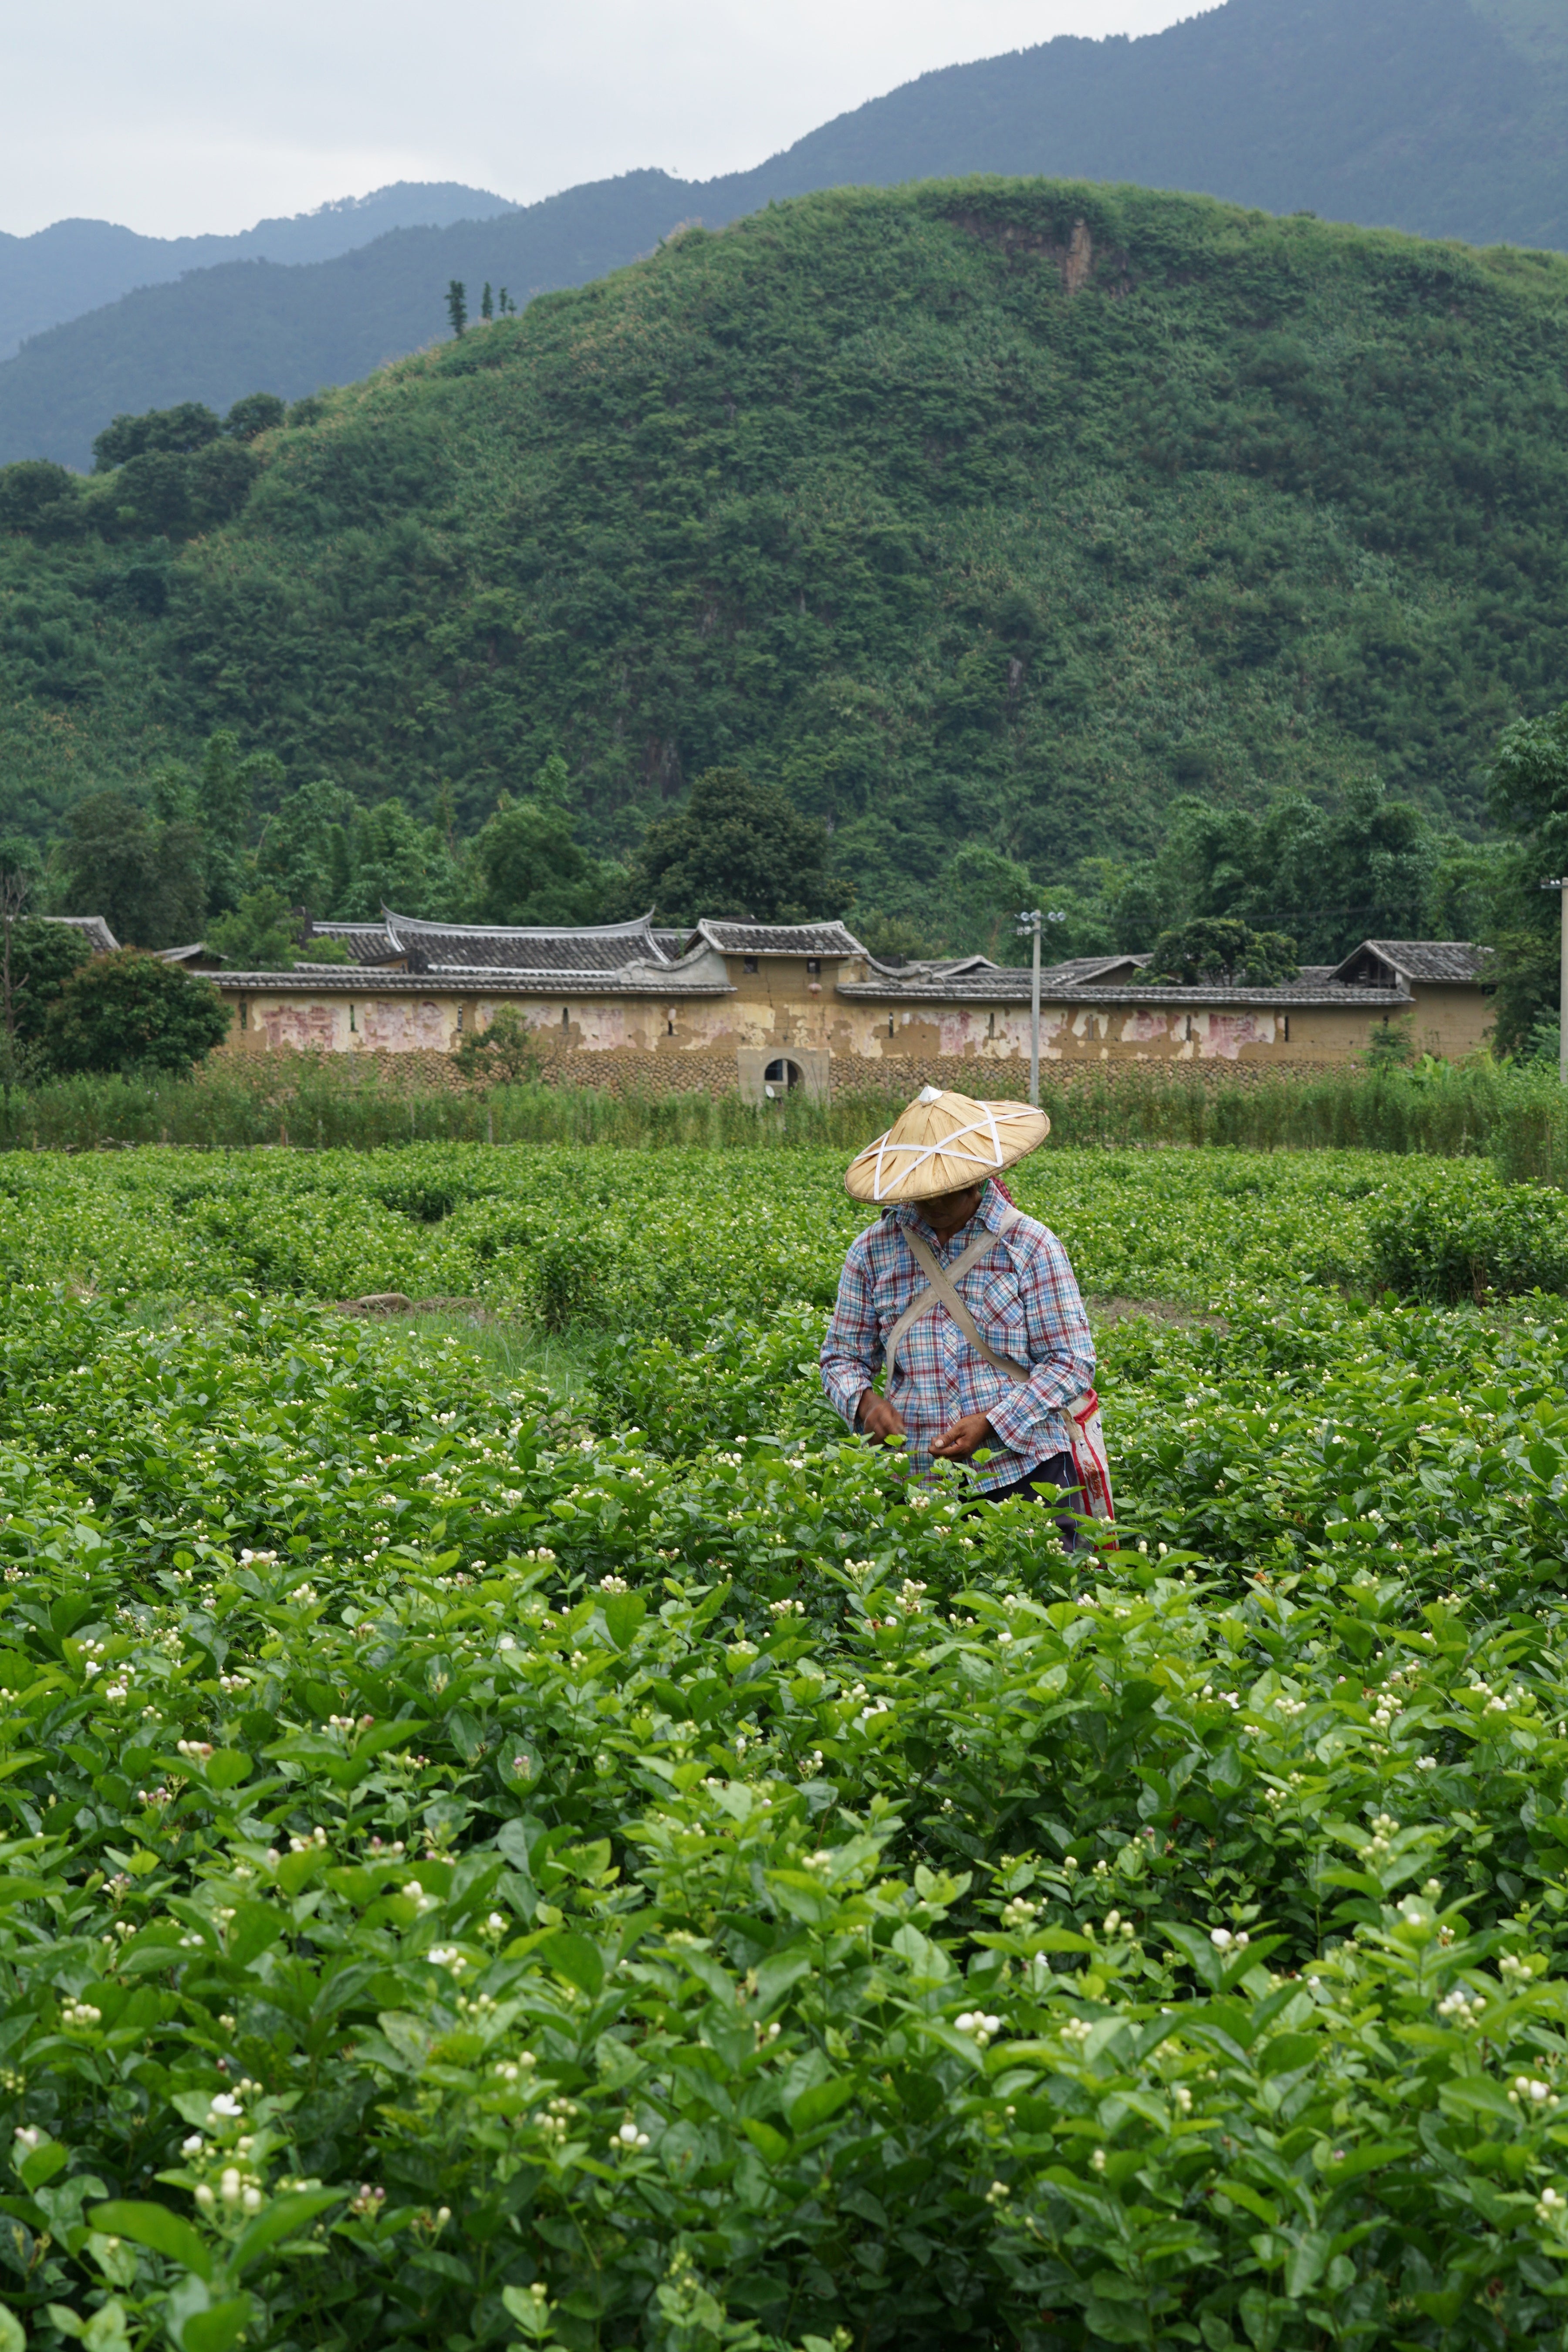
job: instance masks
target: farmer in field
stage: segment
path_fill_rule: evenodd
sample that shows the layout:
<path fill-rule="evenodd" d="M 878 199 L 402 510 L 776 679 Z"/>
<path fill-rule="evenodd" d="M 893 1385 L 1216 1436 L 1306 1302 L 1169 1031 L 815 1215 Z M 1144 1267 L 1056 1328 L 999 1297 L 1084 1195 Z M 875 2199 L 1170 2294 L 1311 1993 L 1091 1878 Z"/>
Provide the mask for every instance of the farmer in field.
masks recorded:
<path fill-rule="evenodd" d="M 1016 1211 L 995 1177 L 1046 1139 L 1050 1122 L 1042 1113 L 1016 1103 L 985 1103 L 927 1087 L 890 1129 L 853 1160 L 845 1181 L 852 1196 L 881 1205 L 882 1217 L 856 1239 L 848 1252 L 820 1360 L 825 1392 L 850 1426 L 881 1443 L 902 1437 L 918 1473 L 935 1461 L 967 1462 L 984 1450 L 974 1488 L 988 1502 L 1034 1494 L 1045 1484 L 1074 1497 L 1072 1507 L 1109 1511 L 1109 1486 L 1101 1498 L 1086 1444 L 1098 1437 L 1098 1410 L 1091 1389 L 1095 1350 L 1073 1271 L 1062 1244 L 1046 1226 Z M 885 1363 L 885 1393 L 874 1385 Z"/>

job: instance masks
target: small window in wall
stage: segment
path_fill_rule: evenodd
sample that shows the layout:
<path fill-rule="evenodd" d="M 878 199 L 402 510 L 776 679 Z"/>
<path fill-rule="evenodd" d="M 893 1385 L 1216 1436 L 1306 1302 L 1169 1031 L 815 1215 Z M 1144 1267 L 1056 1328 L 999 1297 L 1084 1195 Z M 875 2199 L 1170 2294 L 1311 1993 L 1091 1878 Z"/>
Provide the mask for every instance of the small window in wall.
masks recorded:
<path fill-rule="evenodd" d="M 1288 1044 L 1289 1040 L 1289 1015 L 1286 1013 L 1283 1017 L 1283 1042 Z"/>
<path fill-rule="evenodd" d="M 349 1006 L 349 1029 L 351 1034 L 357 1034 L 356 1009 L 354 1003 L 351 1001 Z"/>
<path fill-rule="evenodd" d="M 821 959 L 808 958 L 806 963 L 806 970 L 809 977 L 819 978 L 821 973 Z"/>
<path fill-rule="evenodd" d="M 888 1033 L 889 1039 L 895 1035 L 895 1015 L 889 1012 L 888 1022 Z"/>
<path fill-rule="evenodd" d="M 569 1026 L 569 1008 L 563 1005 L 562 1015 L 562 1024 L 563 1028 Z"/>
<path fill-rule="evenodd" d="M 995 1034 L 995 1014 L 993 1011 L 988 1016 L 987 1031 L 986 1033 L 988 1039 L 994 1039 Z"/>
<path fill-rule="evenodd" d="M 672 1016 L 667 1016 L 667 1034 L 673 1036 L 675 1033 L 675 1024 Z"/>
<path fill-rule="evenodd" d="M 456 1027 L 458 1033 L 462 1033 L 465 1029 L 466 1011 L 466 1005 L 460 1001 L 457 1008 Z"/>
<path fill-rule="evenodd" d="M 238 1026 L 242 1032 L 248 1029 L 248 1000 L 242 996 L 239 1001 L 238 1016 Z"/>
<path fill-rule="evenodd" d="M 795 1089 L 803 1083 L 803 1074 L 799 1066 L 792 1060 L 781 1057 L 767 1065 L 764 1071 L 764 1083 L 770 1088 Z"/>
<path fill-rule="evenodd" d="M 1193 1035 L 1193 1027 L 1192 1019 L 1189 1014 L 1185 1020 L 1184 1036 L 1186 1041 L 1191 1042 Z"/>
<path fill-rule="evenodd" d="M 746 957 L 742 960 L 743 973 L 755 974 L 759 971 L 759 960 L 755 957 Z"/>

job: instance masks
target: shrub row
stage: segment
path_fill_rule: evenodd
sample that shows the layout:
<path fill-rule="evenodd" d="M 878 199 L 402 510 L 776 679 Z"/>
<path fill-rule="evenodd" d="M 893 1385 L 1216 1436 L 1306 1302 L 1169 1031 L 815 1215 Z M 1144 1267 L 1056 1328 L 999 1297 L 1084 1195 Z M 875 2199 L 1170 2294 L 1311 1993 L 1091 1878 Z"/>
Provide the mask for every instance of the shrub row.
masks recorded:
<path fill-rule="evenodd" d="M 816 1403 L 802 1310 L 715 1335 L 679 1427 L 628 1428 L 625 1398 L 671 1393 L 663 1343 L 630 1337 L 570 1423 L 533 1384 L 493 1392 L 462 1353 L 243 1292 L 160 1321 L 136 1300 L 13 1285 L 0 1336 L 5 1903 L 0 1913 L 0 2134 L 11 2143 L 0 2293 L 36 2348 L 421 2352 L 531 2342 L 569 2352 L 1082 2352 L 1100 2343 L 1268 2351 L 1563 2339 L 1568 1907 L 1568 1626 L 1558 1599 L 1568 1441 L 1563 1330 L 1413 1307 L 1362 1312 L 1319 1292 L 1188 1330 L 1121 1328 L 1105 1377 L 1129 1525 L 1122 1548 L 1069 1560 L 1026 1506 L 977 1517 L 841 1442 Z M 1213 1201 L 1252 1216 L 1268 1248 L 1278 1206 L 1261 1187 Z M 790 1169 L 773 1161 L 752 1210 L 794 1214 Z"/>
<path fill-rule="evenodd" d="M 726 1149 L 784 1142 L 856 1147 L 902 1108 L 902 1096 L 847 1091 L 827 1107 L 794 1098 L 757 1110 L 731 1096 L 621 1093 L 555 1083 L 480 1088 L 405 1083 L 402 1076 L 301 1055 L 281 1066 L 211 1064 L 193 1084 L 156 1075 L 51 1081 L 0 1097 L 0 1149 L 89 1149 L 110 1143 L 372 1148 L 419 1140 L 588 1143 L 653 1148 L 681 1144 Z M 1450 1157 L 1491 1156 L 1503 1175 L 1557 1184 L 1568 1177 L 1568 1103 L 1552 1072 L 1484 1061 L 1310 1076 L 1132 1068 L 1042 1076 L 1041 1105 L 1051 1116 L 1055 1144 L 1363 1150 Z M 1017 1071 L 975 1067 L 970 1084 L 1016 1097 L 1025 1090 Z"/>

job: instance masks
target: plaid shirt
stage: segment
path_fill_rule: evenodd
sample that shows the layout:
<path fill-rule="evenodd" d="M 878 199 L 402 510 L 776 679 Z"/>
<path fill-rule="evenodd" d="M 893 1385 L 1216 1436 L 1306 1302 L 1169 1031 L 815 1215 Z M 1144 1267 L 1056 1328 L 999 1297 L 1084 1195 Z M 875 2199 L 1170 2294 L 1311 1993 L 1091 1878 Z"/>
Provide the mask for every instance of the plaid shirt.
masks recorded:
<path fill-rule="evenodd" d="M 1027 1386 L 988 1366 L 941 1304 L 909 1328 L 900 1343 L 890 1398 L 907 1424 L 909 1459 L 923 1474 L 936 1438 L 962 1414 L 985 1412 L 997 1443 L 975 1480 L 980 1492 L 1006 1485 L 1069 1446 L 1068 1425 L 1060 1409 L 1092 1385 L 1094 1345 L 1071 1266 L 1060 1241 L 1040 1223 L 1024 1215 L 960 1276 L 960 1288 L 981 1335 L 994 1350 L 1034 1368 Z M 949 1267 L 982 1228 L 996 1231 L 1007 1205 L 988 1183 L 974 1218 L 942 1244 L 913 1204 L 897 1204 L 858 1237 L 848 1252 L 820 1360 L 825 1393 L 852 1428 L 856 1425 L 859 1399 L 883 1365 L 886 1339 L 903 1311 L 928 1284 L 900 1228 L 912 1224 L 943 1265 Z"/>

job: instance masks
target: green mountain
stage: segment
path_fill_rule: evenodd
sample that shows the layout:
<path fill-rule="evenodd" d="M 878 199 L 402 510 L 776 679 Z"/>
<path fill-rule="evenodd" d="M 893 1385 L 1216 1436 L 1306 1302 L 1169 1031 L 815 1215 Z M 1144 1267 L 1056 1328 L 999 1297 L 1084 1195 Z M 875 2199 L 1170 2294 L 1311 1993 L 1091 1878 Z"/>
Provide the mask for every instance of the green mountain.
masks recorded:
<path fill-rule="evenodd" d="M 448 333 L 445 298 L 451 278 L 467 282 L 475 311 L 487 278 L 521 305 L 539 290 L 586 282 L 648 250 L 691 212 L 689 189 L 660 173 L 643 173 L 579 189 L 533 206 L 438 227 L 403 227 L 321 263 L 279 267 L 263 257 L 192 272 L 172 283 L 151 285 L 31 340 L 0 369 L 0 464 L 39 456 L 85 469 L 91 464 L 91 441 L 112 417 L 195 398 L 221 410 L 259 387 L 294 400 L 320 387 L 347 382 Z"/>
<path fill-rule="evenodd" d="M 256 260 L 299 265 L 337 257 L 402 227 L 483 218 L 510 209 L 507 199 L 458 184 L 397 183 L 362 197 L 336 200 L 293 216 L 267 219 L 238 234 L 159 238 L 103 220 L 76 218 L 59 221 L 23 237 L 0 232 L 0 358 L 7 358 L 28 338 L 142 288 L 232 262 Z"/>
<path fill-rule="evenodd" d="M 482 221 L 431 212 L 446 226 L 405 229 L 366 244 L 359 218 L 269 226 L 340 236 L 358 249 L 306 268 L 242 266 L 243 256 L 149 289 L 40 335 L 0 369 L 0 461 L 40 456 L 84 467 L 93 437 L 112 415 L 197 397 L 221 410 L 258 387 L 292 398 L 354 377 L 442 336 L 447 282 L 506 285 L 514 298 L 584 282 L 648 251 L 678 224 L 697 219 L 714 229 L 768 204 L 820 189 L 980 173 L 1047 174 L 1196 191 L 1281 214 L 1307 207 L 1327 217 L 1468 241 L 1568 248 L 1568 13 L 1560 0 L 1226 0 L 1225 5 L 1143 39 L 1061 40 L 928 75 L 820 128 L 753 170 L 700 184 L 641 170 Z M 245 248 L 275 263 L 306 258 L 272 237 Z"/>
<path fill-rule="evenodd" d="M 584 846 L 622 857 L 700 771 L 736 763 L 828 822 L 861 907 L 942 927 L 957 849 L 983 845 L 1045 877 L 1157 846 L 1178 793 L 1252 807 L 1289 788 L 1330 805 L 1369 774 L 1467 830 L 1480 824 L 1480 776 L 1502 725 L 1562 700 L 1568 674 L 1568 258 L 1465 249 L 1125 188 L 976 180 L 814 196 L 675 240 L 648 260 L 384 370 L 253 443 L 142 457 L 86 484 L 35 467 L 0 473 L 0 761 L 11 822 L 47 835 L 70 800 L 94 786 L 149 783 L 219 725 L 280 761 L 290 787 L 321 776 L 470 831 L 558 749 Z"/>
<path fill-rule="evenodd" d="M 1562 165 L 1568 131 L 1568 14 L 1558 0 L 1232 0 L 1146 38 L 1058 39 L 1033 49 L 929 74 L 814 132 L 763 170 L 773 196 L 837 184 L 982 172 L 1047 173 L 1203 192 L 1280 213 L 1310 206 L 1328 217 L 1469 241 L 1568 247 L 1568 183 Z"/>

